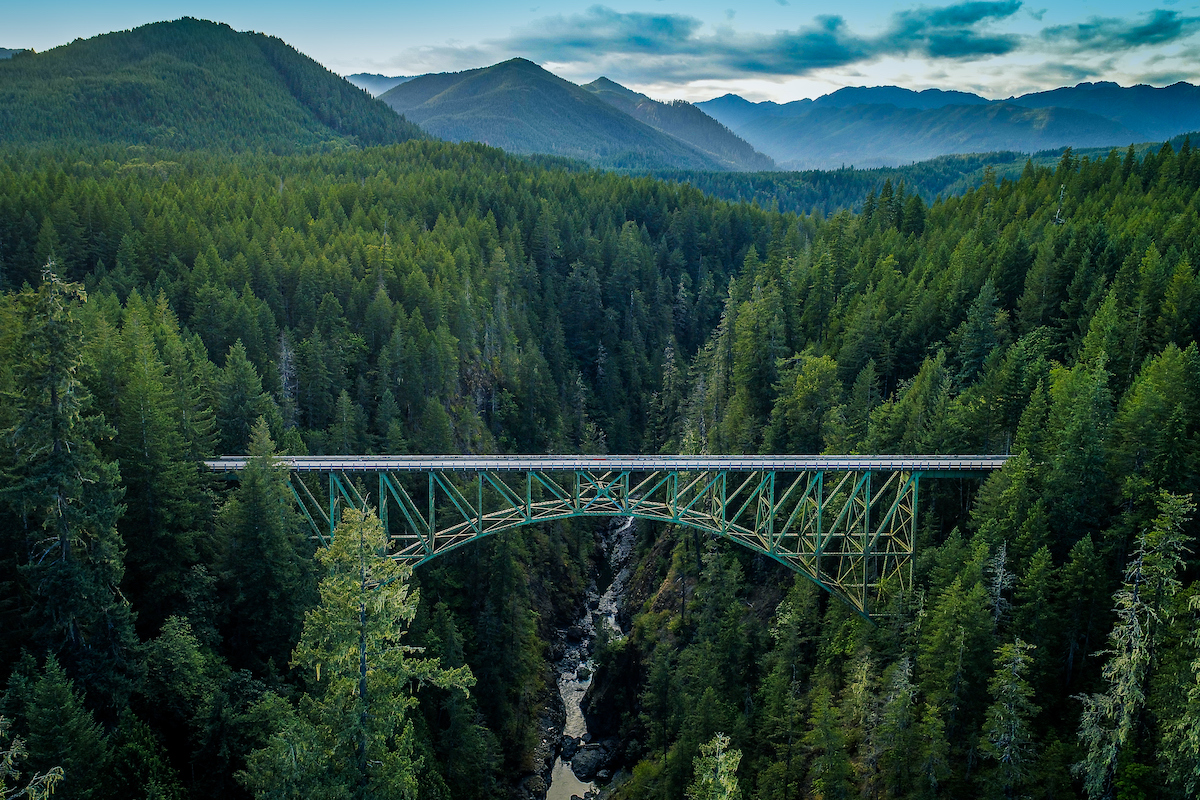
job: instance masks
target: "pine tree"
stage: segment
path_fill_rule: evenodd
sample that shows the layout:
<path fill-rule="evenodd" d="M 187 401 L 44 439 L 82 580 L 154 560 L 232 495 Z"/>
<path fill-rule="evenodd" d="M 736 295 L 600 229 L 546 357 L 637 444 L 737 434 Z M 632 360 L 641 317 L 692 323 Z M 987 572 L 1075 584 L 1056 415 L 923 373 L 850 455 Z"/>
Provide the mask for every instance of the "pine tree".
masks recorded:
<path fill-rule="evenodd" d="M 90 395 L 80 381 L 82 330 L 73 309 L 85 296 L 80 286 L 63 282 L 48 269 L 37 291 L 25 290 L 18 299 L 23 325 L 13 393 L 8 399 L 16 409 L 16 425 L 6 433 L 14 449 L 1 497 L 24 520 L 28 558 L 21 571 L 37 599 L 29 613 L 37 644 L 61 656 L 66 666 L 97 699 L 118 709 L 125 704 L 134 667 L 130 654 L 135 644 L 130 607 L 118 591 L 124 572 L 121 538 L 115 526 L 122 510 L 117 464 L 102 460 L 95 442 L 112 434 L 103 417 L 90 413 Z"/>
<path fill-rule="evenodd" d="M 49 656 L 42 675 L 35 685 L 24 715 L 29 730 L 28 747 L 31 766 L 42 774 L 56 767 L 62 767 L 63 781 L 56 788 L 55 797 L 70 800 L 87 800 L 105 797 L 105 787 L 101 778 L 106 769 L 110 754 L 100 726 L 84 706 L 84 698 L 53 656 Z"/>
<path fill-rule="evenodd" d="M 980 748 L 983 755 L 997 762 L 995 768 L 984 780 L 984 786 L 1007 798 L 1015 797 L 1028 780 L 1036 757 L 1031 723 L 1039 708 L 1033 704 L 1033 689 L 1026 678 L 1031 659 L 1028 653 L 1034 648 L 1017 638 L 1010 644 L 1006 643 L 996 650 L 995 671 L 988 688 L 993 700 L 987 711 Z"/>
<path fill-rule="evenodd" d="M 7 719 L 0 715 L 0 797 L 7 798 L 25 797 L 29 800 L 46 800 L 51 796 L 62 777 L 62 767 L 54 767 L 44 773 L 36 773 L 23 781 L 20 766 L 28 755 L 24 740 L 18 737 L 8 738 L 11 725 Z"/>
<path fill-rule="evenodd" d="M 694 759 L 693 766 L 694 777 L 686 792 L 687 800 L 738 800 L 741 795 L 736 772 L 741 760 L 741 750 L 729 749 L 730 741 L 729 737 L 722 733 L 716 733 L 711 740 L 701 746 L 699 755 Z"/>
<path fill-rule="evenodd" d="M 304 612 L 312 600 L 311 576 L 308 558 L 312 548 L 288 488 L 287 470 L 275 461 L 275 448 L 263 419 L 254 424 L 249 449 L 252 458 L 241 474 L 239 485 L 218 513 L 217 528 L 223 549 L 221 571 L 228 598 L 227 636 L 235 665 L 262 671 L 271 660 L 282 669 L 298 637 Z"/>
<path fill-rule="evenodd" d="M 420 762 L 414 755 L 413 726 L 408 714 L 417 702 L 410 687 L 426 683 L 466 693 L 474 682 L 467 667 L 445 669 L 434 659 L 414 657 L 419 650 L 403 642 L 418 606 L 418 595 L 408 587 L 411 569 L 386 557 L 386 535 L 377 516 L 351 508 L 345 512 L 329 546 L 319 551 L 317 558 L 326 573 L 320 584 L 320 603 L 309 612 L 291 663 L 307 675 L 310 689 L 295 710 L 276 697 L 264 700 L 262 712 L 276 720 L 276 728 L 265 746 L 250 755 L 241 781 L 260 798 L 348 797 L 357 799 L 416 800 Z"/>
<path fill-rule="evenodd" d="M 1114 594 L 1117 620 L 1109 636 L 1108 659 L 1102 669 L 1102 677 L 1109 686 L 1105 692 L 1080 697 L 1084 705 L 1078 736 L 1086 751 L 1084 760 L 1074 767 L 1082 775 L 1088 796 L 1094 800 L 1112 797 L 1117 766 L 1126 748 L 1133 744 L 1146 698 L 1146 684 L 1154 662 L 1155 647 L 1167 604 L 1181 586 L 1176 574 L 1183 563 L 1182 553 L 1186 542 L 1184 526 L 1195 507 L 1189 496 L 1178 496 L 1163 492 L 1159 502 L 1160 513 L 1153 526 L 1139 534 L 1138 545 L 1126 570 L 1123 587 Z"/>
<path fill-rule="evenodd" d="M 225 366 L 217 381 L 216 418 L 219 435 L 219 448 L 223 454 L 240 454 L 246 452 L 251 439 L 251 430 L 258 419 L 269 413 L 269 396 L 264 393 L 260 376 L 248 358 L 245 346 L 239 340 L 230 347 Z"/>

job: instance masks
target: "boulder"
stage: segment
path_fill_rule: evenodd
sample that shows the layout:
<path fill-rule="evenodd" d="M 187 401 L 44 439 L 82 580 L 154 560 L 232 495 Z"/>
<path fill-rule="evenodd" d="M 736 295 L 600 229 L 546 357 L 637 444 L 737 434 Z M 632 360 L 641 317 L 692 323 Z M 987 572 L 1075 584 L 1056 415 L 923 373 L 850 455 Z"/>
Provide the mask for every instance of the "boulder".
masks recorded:
<path fill-rule="evenodd" d="M 590 781 L 595 778 L 597 773 L 606 766 L 610 757 L 610 752 L 601 744 L 586 744 L 579 747 L 571 761 L 571 768 L 577 778 L 582 781 Z"/>
<path fill-rule="evenodd" d="M 561 756 L 563 760 L 569 762 L 579 749 L 580 743 L 579 739 L 564 735 L 561 739 Z"/>

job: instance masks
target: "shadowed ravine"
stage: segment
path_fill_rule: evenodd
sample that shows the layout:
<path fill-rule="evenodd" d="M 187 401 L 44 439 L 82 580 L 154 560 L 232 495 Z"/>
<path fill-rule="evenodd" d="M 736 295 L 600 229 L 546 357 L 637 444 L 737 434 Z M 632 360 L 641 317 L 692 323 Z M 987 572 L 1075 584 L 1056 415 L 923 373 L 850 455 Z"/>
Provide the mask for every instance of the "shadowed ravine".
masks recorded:
<path fill-rule="evenodd" d="M 593 742 L 581 705 L 591 684 L 595 668 L 594 650 L 600 626 L 604 626 L 609 636 L 615 638 L 625 636 L 617 618 L 631 574 L 630 565 L 635 533 L 633 518 L 620 518 L 605 530 L 603 536 L 603 554 L 614 577 L 602 595 L 594 583 L 589 587 L 585 610 L 574 626 L 565 631 L 566 645 L 564 655 L 558 661 L 558 686 L 566 711 L 559 755 L 554 763 L 546 796 L 547 800 L 569 800 L 573 797 L 585 798 L 598 792 L 596 780 L 606 783 L 611 775 L 609 763 L 616 750 L 616 741 Z"/>

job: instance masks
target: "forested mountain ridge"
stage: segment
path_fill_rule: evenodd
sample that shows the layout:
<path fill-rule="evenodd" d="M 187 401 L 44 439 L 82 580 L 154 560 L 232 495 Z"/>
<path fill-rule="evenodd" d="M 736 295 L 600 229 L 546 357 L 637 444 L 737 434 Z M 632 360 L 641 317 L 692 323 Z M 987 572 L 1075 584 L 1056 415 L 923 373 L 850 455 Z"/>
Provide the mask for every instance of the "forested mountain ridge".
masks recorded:
<path fill-rule="evenodd" d="M 395 143 L 424 136 L 420 130 L 360 90 L 276 38 L 256 33 L 239 33 L 222 24 L 186 18 L 80 40 L 40 53 L 23 55 L 0 62 L 0 143 L 22 145 L 111 142 L 240 150 L 262 148 L 285 151 L 322 146 L 371 145 Z"/>
<path fill-rule="evenodd" d="M 1165 140 L 1186 131 L 1200 129 L 1200 87 L 1184 82 L 1180 82 L 1161 88 L 1144 85 L 1123 87 L 1113 82 L 1101 81 L 1028 94 L 1013 98 L 1006 102 L 1031 108 L 1058 107 L 1082 110 L 1112 119 L 1141 134 L 1145 141 Z"/>
<path fill-rule="evenodd" d="M 1012 104 L 960 105 L 923 109 L 880 104 L 824 107 L 813 103 L 794 113 L 755 116 L 731 128 L 786 169 L 836 169 L 840 166 L 872 167 L 891 166 L 931 159 L 942 155 L 1004 151 L 1030 152 L 1058 147 L 1125 146 L 1148 138 L 1118 123 L 1086 111 L 1056 108 L 1026 108 Z"/>
<path fill-rule="evenodd" d="M 894 86 L 846 87 L 818 98 L 787 103 L 751 102 L 732 94 L 696 104 L 789 169 L 890 166 L 950 154 L 1011 150 L 1027 152 L 1066 147 L 1125 146 L 1132 143 L 1157 142 L 1200 128 L 1200 88 L 1181 82 L 1161 89 L 1143 85 L 1125 87 L 1101 81 L 992 101 L 970 93 L 930 89 L 919 92 Z M 1033 117 L 1015 110 L 1012 106 L 1043 111 Z"/>
<path fill-rule="evenodd" d="M 727 164 L 717 157 L 634 118 L 582 88 L 547 71 L 528 60 L 518 58 L 481 69 L 421 76 L 389 90 L 379 98 L 435 135 L 454 141 L 480 141 L 513 153 L 554 155 L 580 159 L 603 168 L 637 170 L 672 168 L 712 170 L 727 169 Z"/>
<path fill-rule="evenodd" d="M 692 104 L 681 101 L 661 103 L 602 77 L 582 87 L 608 103 L 654 128 L 689 143 L 711 155 L 730 170 L 745 171 L 771 170 L 775 165 L 771 159 L 754 150 L 750 145 Z"/>

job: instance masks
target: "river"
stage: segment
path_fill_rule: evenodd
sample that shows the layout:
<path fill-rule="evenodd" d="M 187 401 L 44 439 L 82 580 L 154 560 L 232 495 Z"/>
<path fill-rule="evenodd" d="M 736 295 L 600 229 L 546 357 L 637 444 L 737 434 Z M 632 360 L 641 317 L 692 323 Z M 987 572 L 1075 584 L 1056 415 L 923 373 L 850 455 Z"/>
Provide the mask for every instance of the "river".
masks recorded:
<path fill-rule="evenodd" d="M 588 590 L 585 610 L 576 623 L 566 632 L 567 644 L 564 654 L 558 661 L 558 688 L 565 707 L 565 721 L 562 740 L 563 748 L 552 769 L 546 800 L 570 800 L 574 797 L 591 799 L 597 795 L 598 787 L 593 780 L 581 780 L 575 773 L 575 768 L 581 768 L 588 779 L 593 769 L 584 762 L 604 762 L 612 754 L 598 749 L 602 745 L 591 743 L 586 719 L 580 707 L 590 685 L 595 668 L 594 647 L 599 627 L 604 625 L 611 640 L 625 636 L 618 618 L 631 574 L 631 563 L 636 533 L 633 518 L 620 518 L 606 528 L 602 537 L 603 554 L 614 577 L 603 593 L 593 584 Z M 600 769 L 598 775 L 602 780 L 608 777 L 608 769 Z M 564 759 L 563 755 L 576 756 L 574 769 L 571 760 Z"/>

